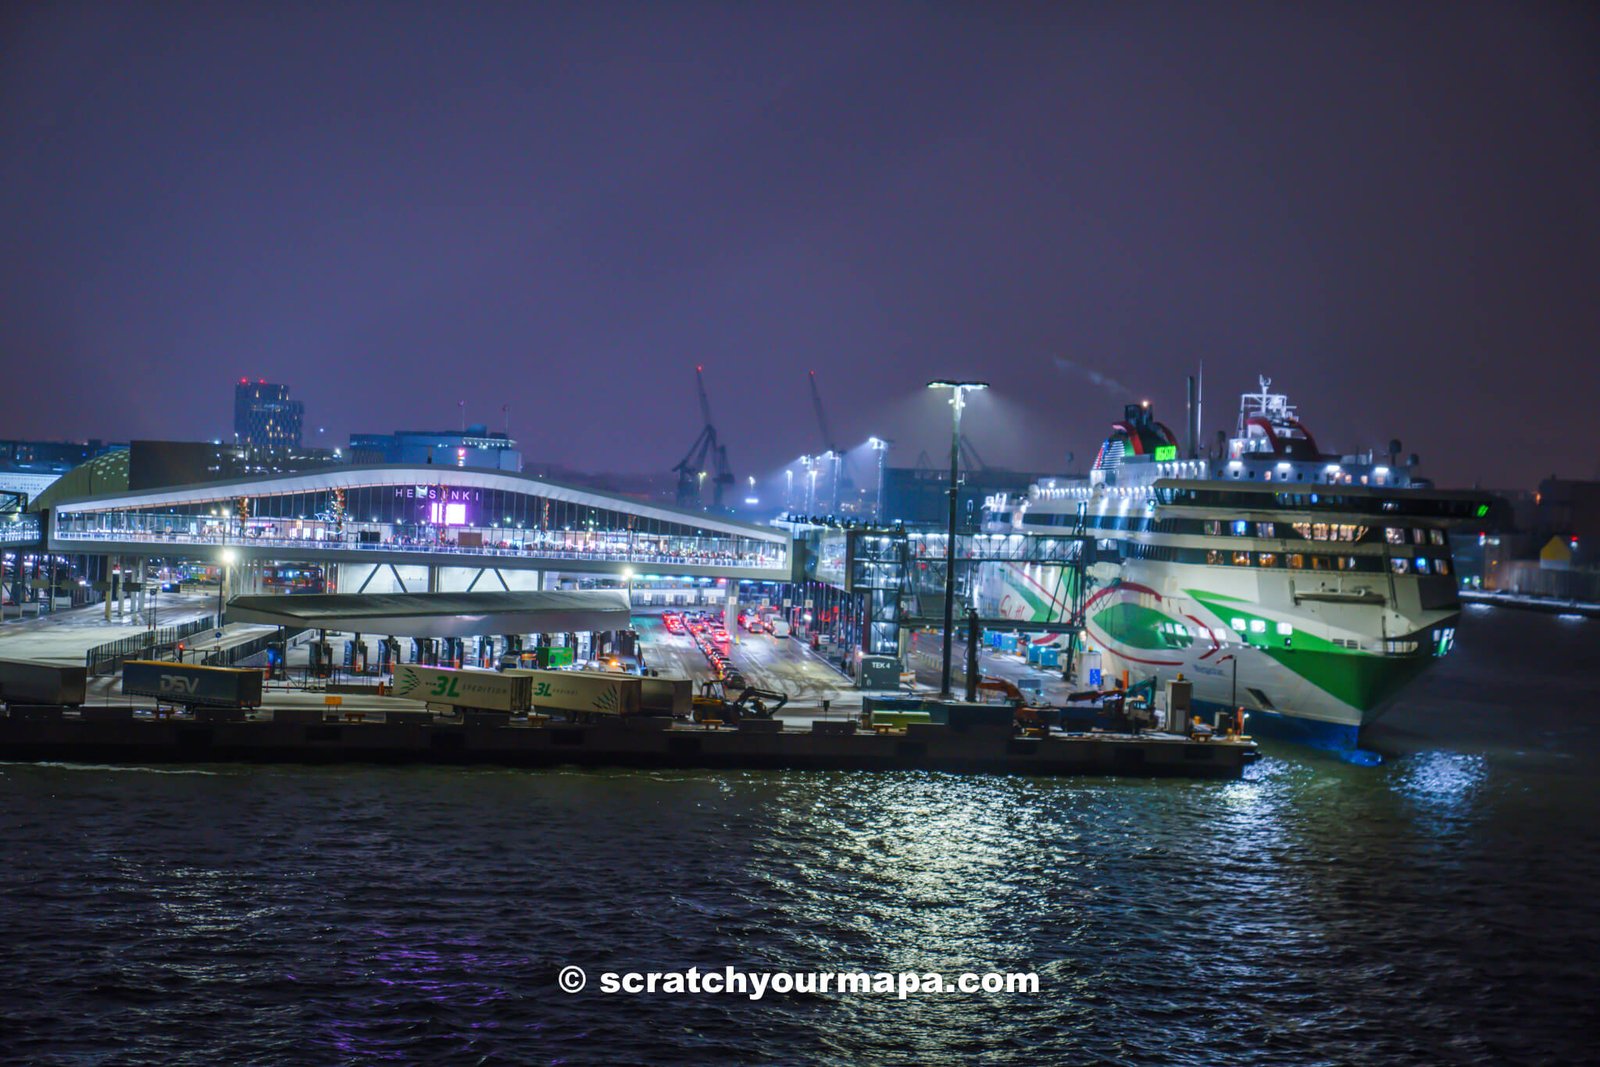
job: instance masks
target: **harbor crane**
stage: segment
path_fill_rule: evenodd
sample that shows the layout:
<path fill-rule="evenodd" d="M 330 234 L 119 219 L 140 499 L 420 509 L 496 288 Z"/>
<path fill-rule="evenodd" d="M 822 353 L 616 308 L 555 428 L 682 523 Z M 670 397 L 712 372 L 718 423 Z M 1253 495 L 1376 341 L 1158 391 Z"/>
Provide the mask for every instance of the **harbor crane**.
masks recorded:
<path fill-rule="evenodd" d="M 695 509 L 703 507 L 701 482 L 709 475 L 713 484 L 713 508 L 722 510 L 724 490 L 733 485 L 735 480 L 727 460 L 726 446 L 720 443 L 713 421 L 703 376 L 703 365 L 696 365 L 696 372 L 699 403 L 703 419 L 703 428 L 682 460 L 672 469 L 678 476 L 676 499 L 678 506 L 687 509 Z"/>
<path fill-rule="evenodd" d="M 816 416 L 824 447 L 833 460 L 832 481 L 833 513 L 838 514 L 841 506 L 841 493 L 848 497 L 854 495 L 855 489 L 845 463 L 844 453 L 839 449 L 828 424 L 815 373 L 813 369 L 809 374 L 810 388 Z"/>

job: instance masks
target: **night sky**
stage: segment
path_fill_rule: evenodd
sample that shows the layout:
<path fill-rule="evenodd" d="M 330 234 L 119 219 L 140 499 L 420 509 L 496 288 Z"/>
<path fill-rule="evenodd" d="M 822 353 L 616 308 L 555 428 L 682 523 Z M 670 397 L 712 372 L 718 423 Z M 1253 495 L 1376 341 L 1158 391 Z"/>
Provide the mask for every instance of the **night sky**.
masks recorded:
<path fill-rule="evenodd" d="M 350 432 L 457 426 L 461 399 L 471 420 L 511 426 L 529 461 L 633 471 L 670 468 L 699 429 L 692 368 L 703 362 L 719 427 L 741 481 L 821 446 L 805 378 L 815 368 L 841 445 L 888 435 L 898 464 L 947 445 L 945 412 L 923 383 L 941 375 L 986 376 L 996 387 L 968 408 L 970 437 L 990 463 L 1048 470 L 1084 465 L 1123 402 L 1148 398 L 1175 428 L 1182 425 L 1183 375 L 1205 361 L 1207 430 L 1231 426 L 1239 394 L 1265 372 L 1289 393 L 1324 446 L 1353 450 L 1399 437 L 1440 483 L 1527 486 L 1543 475 L 1594 476 L 1600 463 L 1600 8 L 1571 4 L 534 4 L 209 4 L 6 4 L 0 11 L 0 358 L 3 437 L 206 438 L 231 434 L 231 385 L 244 375 L 289 383 L 307 406 L 308 442 L 344 445 Z"/>

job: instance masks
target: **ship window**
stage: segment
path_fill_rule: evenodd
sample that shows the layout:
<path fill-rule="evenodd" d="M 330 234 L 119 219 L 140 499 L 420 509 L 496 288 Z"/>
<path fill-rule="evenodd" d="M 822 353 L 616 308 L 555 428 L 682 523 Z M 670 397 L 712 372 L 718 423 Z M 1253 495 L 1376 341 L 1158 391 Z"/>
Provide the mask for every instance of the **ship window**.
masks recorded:
<path fill-rule="evenodd" d="M 1356 557 L 1339 556 L 1341 557 L 1336 557 L 1339 570 L 1349 570 L 1353 571 L 1358 569 L 1358 562 Z"/>
<path fill-rule="evenodd" d="M 1218 536 L 1222 534 L 1221 524 L 1221 520 L 1206 520 L 1204 526 L 1204 531 L 1207 535 Z"/>
<path fill-rule="evenodd" d="M 1257 536 L 1264 538 L 1273 538 L 1276 536 L 1275 531 L 1275 523 L 1271 522 L 1259 522 L 1257 525 Z"/>
<path fill-rule="evenodd" d="M 1403 574 L 1407 573 L 1408 567 L 1408 560 L 1401 558 L 1396 558 L 1391 561 L 1395 574 Z"/>
<path fill-rule="evenodd" d="M 1430 531 L 1430 539 L 1434 545 L 1443 545 L 1447 542 L 1444 532 L 1438 529 L 1434 529 Z"/>
<path fill-rule="evenodd" d="M 1252 619 L 1249 624 L 1250 632 L 1259 634 L 1266 632 L 1266 621 L 1259 619 Z"/>
<path fill-rule="evenodd" d="M 1405 531 L 1401 528 L 1389 527 L 1385 530 L 1387 542 L 1391 544 L 1405 544 Z"/>
<path fill-rule="evenodd" d="M 1451 573 L 1450 568 L 1450 562 L 1446 559 L 1441 558 L 1435 560 L 1434 564 L 1436 573 L 1440 575 L 1448 575 Z"/>
<path fill-rule="evenodd" d="M 1424 545 L 1427 541 L 1427 531 L 1421 527 L 1413 529 L 1412 533 L 1414 543 L 1418 545 Z"/>
<path fill-rule="evenodd" d="M 1276 553 L 1266 552 L 1262 552 L 1258 554 L 1258 565 L 1262 567 L 1275 567 L 1277 558 Z"/>
<path fill-rule="evenodd" d="M 1225 553 L 1220 550 L 1213 549 L 1207 551 L 1206 558 L 1207 564 L 1215 566 L 1226 564 Z"/>
<path fill-rule="evenodd" d="M 1247 551 L 1233 553 L 1233 564 L 1237 566 L 1251 566 L 1251 553 Z"/>
<path fill-rule="evenodd" d="M 1285 622 L 1278 622 L 1276 625 L 1276 631 L 1279 636 L 1287 636 L 1292 635 L 1293 631 L 1292 624 Z"/>
<path fill-rule="evenodd" d="M 1244 520 L 1235 520 L 1232 524 L 1232 532 L 1234 536 L 1247 536 L 1249 531 L 1249 523 Z"/>
<path fill-rule="evenodd" d="M 1230 620 L 1230 624 L 1233 630 L 1243 633 L 1247 630 L 1247 625 L 1244 619 L 1235 617 Z"/>
<path fill-rule="evenodd" d="M 1305 565 L 1305 558 L 1301 553 L 1287 555 L 1287 564 L 1290 569 L 1304 569 Z"/>
<path fill-rule="evenodd" d="M 1416 573 L 1424 575 L 1429 574 L 1429 562 L 1427 558 L 1418 556 L 1414 561 Z"/>
<path fill-rule="evenodd" d="M 1230 637 L 1230 632 L 1228 629 L 1219 627 L 1212 630 L 1212 635 L 1218 643 L 1227 643 Z"/>

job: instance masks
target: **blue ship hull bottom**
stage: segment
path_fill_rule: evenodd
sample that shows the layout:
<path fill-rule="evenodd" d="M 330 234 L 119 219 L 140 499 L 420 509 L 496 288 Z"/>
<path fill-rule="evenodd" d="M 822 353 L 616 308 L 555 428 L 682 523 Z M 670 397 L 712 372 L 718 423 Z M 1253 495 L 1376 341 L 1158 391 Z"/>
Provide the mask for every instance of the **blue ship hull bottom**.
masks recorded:
<path fill-rule="evenodd" d="M 1338 724 L 1261 710 L 1250 710 L 1246 712 L 1245 734 L 1288 742 L 1334 753 L 1348 762 L 1364 765 L 1375 765 L 1381 762 L 1381 756 L 1360 747 L 1359 726 Z M 1226 712 L 1230 709 L 1218 703 L 1196 700 L 1194 704 L 1197 712 L 1208 722 L 1217 714 Z"/>

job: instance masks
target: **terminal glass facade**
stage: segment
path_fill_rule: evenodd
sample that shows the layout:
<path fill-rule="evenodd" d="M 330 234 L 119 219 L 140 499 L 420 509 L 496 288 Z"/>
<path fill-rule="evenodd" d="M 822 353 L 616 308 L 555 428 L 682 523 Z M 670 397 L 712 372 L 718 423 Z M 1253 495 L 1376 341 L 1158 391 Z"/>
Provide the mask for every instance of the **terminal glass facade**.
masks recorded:
<path fill-rule="evenodd" d="M 543 557 L 667 564 L 787 568 L 787 538 L 776 530 L 770 538 L 742 535 L 697 524 L 688 514 L 680 521 L 527 492 L 465 484 L 442 483 L 429 485 L 358 485 L 297 492 L 265 493 L 103 508 L 88 505 L 58 510 L 54 535 L 61 540 L 152 541 L 179 544 L 249 544 Z"/>

